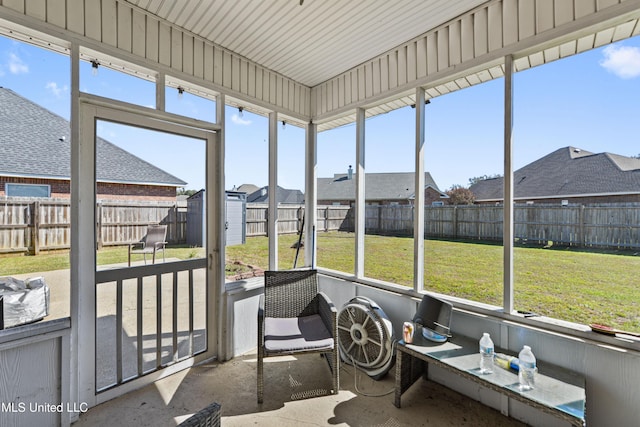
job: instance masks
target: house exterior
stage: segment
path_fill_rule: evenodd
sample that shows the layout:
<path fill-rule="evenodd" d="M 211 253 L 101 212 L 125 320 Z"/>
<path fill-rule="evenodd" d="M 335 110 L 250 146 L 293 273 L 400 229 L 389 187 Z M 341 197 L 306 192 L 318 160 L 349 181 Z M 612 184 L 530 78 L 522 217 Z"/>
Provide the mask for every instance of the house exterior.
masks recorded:
<path fill-rule="evenodd" d="M 2 157 L 0 164 L 0 196 L 48 197 L 66 199 L 70 198 L 70 154 L 70 125 L 68 121 L 9 89 L 0 87 L 0 142 Z M 185 182 L 107 141 L 98 137 L 96 166 L 97 200 L 135 200 L 176 201 L 176 188 L 186 185 Z"/>
<path fill-rule="evenodd" d="M 249 195 L 259 190 L 261 188 L 253 184 L 243 184 L 238 187 L 233 186 L 235 187 L 230 191 L 235 191 L 245 193 Z"/>
<path fill-rule="evenodd" d="M 254 190 L 250 192 L 247 191 L 247 203 L 259 203 L 264 204 L 269 202 L 269 186 L 259 187 L 249 184 L 244 184 L 236 191 Z M 304 204 L 304 194 L 299 190 L 293 189 L 287 189 L 277 186 L 277 202 L 280 204 Z"/>
<path fill-rule="evenodd" d="M 415 197 L 415 176 L 413 172 L 404 173 L 365 173 L 365 200 L 368 205 L 411 205 Z M 333 178 L 317 178 L 317 197 L 319 205 L 354 205 L 356 190 L 356 183 L 355 176 L 350 168 L 347 174 L 335 174 Z M 425 172 L 425 206 L 446 204 L 448 196 L 438 188 L 429 172 Z"/>
<path fill-rule="evenodd" d="M 54 323 L 46 321 L 18 331 L 3 331 L 0 359 L 13 373 L 1 382 L 5 402 L 81 405 L 83 411 L 174 373 L 211 360 L 227 361 L 256 347 L 255 319 L 261 282 L 229 284 L 224 281 L 224 149 L 226 123 L 224 107 L 243 108 L 269 117 L 269 164 L 277 171 L 277 127 L 280 120 L 305 128 L 305 187 L 308 224 L 316 224 L 316 169 L 318 132 L 355 122 L 357 151 L 366 159 L 366 115 L 380 115 L 404 106 L 415 105 L 415 158 L 430 154 L 425 142 L 425 97 L 434 98 L 494 79 L 503 79 L 504 151 L 512 151 L 513 74 L 637 35 L 640 28 L 639 0 L 539 0 L 427 0 L 347 2 L 255 2 L 106 0 L 99 2 L 71 0 L 48 1 L 0 0 L 0 24 L 2 32 L 70 55 L 72 105 L 96 108 L 72 108 L 73 135 L 82 134 L 79 116 L 100 117 L 105 110 L 80 94 L 80 61 L 95 60 L 153 80 L 158 98 L 156 109 L 107 102 L 133 124 L 152 117 L 161 117 L 165 126 L 178 127 L 178 119 L 167 112 L 162 101 L 168 87 L 216 96 L 216 123 L 208 126 L 212 149 L 206 157 L 208 188 L 208 257 L 131 270 L 132 279 L 147 280 L 165 271 L 194 278 L 190 283 L 207 291 L 187 307 L 206 315 L 196 336 L 204 338 L 204 351 L 167 363 L 156 363 L 158 370 L 126 378 L 120 374 L 125 357 L 106 357 L 115 363 L 101 364 L 105 346 L 116 341 L 106 354 L 123 354 L 131 347 L 114 326 L 136 317 L 115 309 L 116 318 L 103 323 L 109 341 L 97 339 L 97 285 L 115 287 L 112 270 L 96 271 L 94 140 L 74 137 L 73 181 L 70 269 L 71 316 Z M 514 275 L 514 212 L 506 209 L 503 217 L 504 247 L 495 265 L 502 268 L 502 302 L 497 306 L 457 297 L 447 298 L 455 307 L 451 334 L 472 337 L 488 330 L 507 352 L 517 353 L 523 344 L 533 343 L 537 358 L 586 378 L 590 403 L 584 410 L 590 426 L 635 425 L 640 417 L 636 386 L 640 381 L 640 356 L 636 342 L 628 338 L 596 335 L 587 326 L 541 316 L 523 318 L 515 309 L 528 307 L 526 296 L 514 302 L 514 293 L 522 294 Z M 396 329 L 415 311 L 420 293 L 435 291 L 425 279 L 424 234 L 415 233 L 413 249 L 397 255 L 413 259 L 413 287 L 369 279 L 363 263 L 373 251 L 364 249 L 365 221 L 358 221 L 354 242 L 355 265 L 344 272 L 319 268 L 319 286 L 339 306 L 362 294 L 384 307 Z M 538 402 L 529 408 L 520 397 L 498 396 L 494 390 L 441 369 L 430 371 L 429 377 L 527 424 L 545 426 L 568 422 L 552 420 Z M 5 414 L 6 424 L 66 426 L 80 418 L 88 424 L 99 417 L 78 412 Z M 145 345 L 135 345 L 139 361 L 156 352 L 157 360 L 163 362 L 167 341 L 183 339 L 182 329 L 157 329 L 157 336 L 139 333 Z M 314 226 L 305 227 L 304 261 L 313 265 L 318 242 Z M 160 298 L 153 316 L 160 322 L 184 320 L 185 310 L 163 310 Z M 200 410 L 202 399 L 173 399 L 186 403 L 164 420 Z M 278 267 L 277 233 L 269 234 L 269 263 Z M 131 417 L 125 403 L 120 416 L 108 418 L 104 423 L 125 425 Z M 109 372 L 109 389 L 97 389 L 97 372 Z M 570 414 L 580 410 L 575 400 L 561 400 L 561 407 Z M 577 311 L 589 304 L 588 294 L 562 303 L 574 303 Z M 426 215 L 418 207 L 413 220 L 417 231 L 425 223 Z M 459 126 L 472 126 L 468 116 L 455 111 Z M 356 196 L 357 214 L 364 214 L 364 194 Z M 338 405 L 335 412 L 354 418 L 359 414 Z M 557 290 L 558 278 L 551 278 L 543 292 Z M 273 229 L 280 223 L 277 215 L 266 219 Z M 299 403 L 304 411 L 319 399 Z M 57 363 L 33 363 L 34 356 Z M 150 300 L 145 299 L 144 311 L 154 310 Z M 270 185 L 276 187 L 277 174 L 270 174 Z M 423 162 L 417 162 L 416 173 L 423 174 Z M 508 163 L 502 172 L 513 177 Z M 232 384 L 216 384 L 228 390 Z"/>
<path fill-rule="evenodd" d="M 640 202 L 640 159 L 609 153 L 594 153 L 578 148 L 569 146 L 557 150 L 529 164 L 514 172 L 514 200 L 519 203 L 579 204 Z M 477 196 L 476 203 L 482 204 L 503 202 L 503 177 L 480 181 L 469 188 Z"/>

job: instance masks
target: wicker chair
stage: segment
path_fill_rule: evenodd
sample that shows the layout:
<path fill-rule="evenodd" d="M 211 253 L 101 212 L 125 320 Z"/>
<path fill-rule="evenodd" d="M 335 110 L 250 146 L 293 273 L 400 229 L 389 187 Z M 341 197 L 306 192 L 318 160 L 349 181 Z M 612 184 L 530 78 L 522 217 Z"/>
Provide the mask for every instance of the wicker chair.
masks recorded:
<path fill-rule="evenodd" d="M 258 316 L 257 402 L 263 403 L 264 380 L 263 369 L 263 361 L 264 357 L 309 353 L 323 353 L 333 374 L 333 385 L 332 394 L 337 394 L 339 389 L 339 355 L 337 341 L 337 310 L 324 293 L 318 292 L 317 270 L 265 271 L 265 295 L 261 295 Z"/>
<path fill-rule="evenodd" d="M 214 402 L 203 409 L 196 413 L 180 424 L 179 427 L 220 427 L 220 404 Z"/>

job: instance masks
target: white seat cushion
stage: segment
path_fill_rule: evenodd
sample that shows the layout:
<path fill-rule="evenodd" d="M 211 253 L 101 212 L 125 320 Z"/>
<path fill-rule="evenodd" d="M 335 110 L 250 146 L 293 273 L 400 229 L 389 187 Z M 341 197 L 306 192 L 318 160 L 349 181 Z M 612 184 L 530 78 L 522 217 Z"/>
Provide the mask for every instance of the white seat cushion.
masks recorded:
<path fill-rule="evenodd" d="M 265 350 L 268 352 L 278 353 L 283 352 L 299 352 L 325 349 L 328 351 L 333 349 L 334 341 L 319 315 L 316 314 L 308 316 L 295 318 L 278 318 L 266 317 L 264 322 L 265 332 Z"/>

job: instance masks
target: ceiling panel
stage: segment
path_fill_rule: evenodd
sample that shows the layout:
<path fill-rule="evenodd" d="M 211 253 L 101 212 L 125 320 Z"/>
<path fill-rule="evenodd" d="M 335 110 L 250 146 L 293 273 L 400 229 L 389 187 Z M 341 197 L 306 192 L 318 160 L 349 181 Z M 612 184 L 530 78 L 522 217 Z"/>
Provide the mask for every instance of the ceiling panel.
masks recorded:
<path fill-rule="evenodd" d="M 241 55 L 252 61 L 305 85 L 312 87 L 424 33 L 487 1 L 485 0 L 394 0 L 304 0 L 301 6 L 299 0 L 271 0 L 267 1 L 247 0 L 196 0 L 179 2 L 171 0 L 126 0 L 131 3 L 159 17 L 182 27 L 218 45 Z"/>

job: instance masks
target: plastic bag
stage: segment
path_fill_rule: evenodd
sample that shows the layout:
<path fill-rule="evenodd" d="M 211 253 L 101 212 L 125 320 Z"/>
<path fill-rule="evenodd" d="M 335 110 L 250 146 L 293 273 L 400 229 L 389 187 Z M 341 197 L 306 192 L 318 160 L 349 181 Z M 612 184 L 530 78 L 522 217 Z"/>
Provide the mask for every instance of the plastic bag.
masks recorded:
<path fill-rule="evenodd" d="M 0 277 L 0 297 L 2 297 L 3 319 L 2 323 L 4 328 L 16 326 L 40 320 L 49 315 L 49 288 L 42 277 L 29 278 L 23 281 L 12 277 Z"/>

